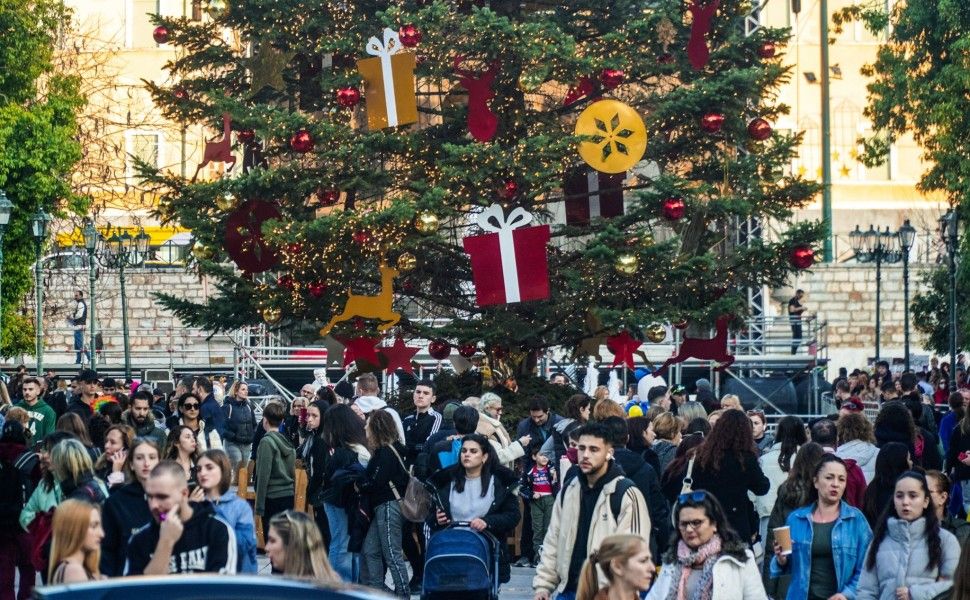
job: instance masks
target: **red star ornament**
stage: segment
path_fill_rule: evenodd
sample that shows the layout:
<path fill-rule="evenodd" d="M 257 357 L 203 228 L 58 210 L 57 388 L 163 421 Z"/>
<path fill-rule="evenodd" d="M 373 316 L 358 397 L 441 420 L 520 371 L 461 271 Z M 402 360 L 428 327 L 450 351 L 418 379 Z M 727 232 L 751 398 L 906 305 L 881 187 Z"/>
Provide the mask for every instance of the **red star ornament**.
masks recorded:
<path fill-rule="evenodd" d="M 401 337 L 397 337 L 393 345 L 380 348 L 379 352 L 388 361 L 385 370 L 389 373 L 393 373 L 399 368 L 403 369 L 405 372 L 413 374 L 413 367 L 411 363 L 412 358 L 418 353 L 420 349 L 416 347 L 408 347 Z"/>
<path fill-rule="evenodd" d="M 356 361 L 366 362 L 372 365 L 380 366 L 380 362 L 375 347 L 382 338 L 376 337 L 371 337 L 362 336 L 351 338 L 336 338 L 345 346 L 343 364 L 344 367 Z"/>
<path fill-rule="evenodd" d="M 615 356 L 612 365 L 613 368 L 623 363 L 627 368 L 634 369 L 634 364 L 633 354 L 642 344 L 642 342 L 632 337 L 629 332 L 624 330 L 620 333 L 607 338 L 606 343 L 608 350 Z"/>

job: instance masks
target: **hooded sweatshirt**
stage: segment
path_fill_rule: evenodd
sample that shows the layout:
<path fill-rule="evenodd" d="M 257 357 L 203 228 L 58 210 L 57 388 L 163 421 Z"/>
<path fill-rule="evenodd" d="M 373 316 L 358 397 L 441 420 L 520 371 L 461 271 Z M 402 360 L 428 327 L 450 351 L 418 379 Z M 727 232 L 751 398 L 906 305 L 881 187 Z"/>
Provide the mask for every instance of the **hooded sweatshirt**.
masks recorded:
<path fill-rule="evenodd" d="M 130 409 L 123 412 L 121 417 L 122 423 L 128 425 L 134 429 L 137 437 L 147 438 L 153 441 L 158 445 L 159 449 L 164 449 L 167 435 L 165 429 L 156 424 L 153 412 L 149 411 L 144 424 L 139 426 L 133 417 Z"/>
<path fill-rule="evenodd" d="M 402 421 L 397 411 L 387 405 L 385 401 L 375 396 L 360 396 L 354 401 L 365 415 L 375 410 L 384 410 L 391 414 L 399 433 L 401 444 L 405 443 L 406 439 Z"/>
<path fill-rule="evenodd" d="M 145 490 L 139 481 L 134 482 L 114 489 L 103 507 L 102 523 L 105 535 L 101 547 L 100 572 L 109 577 L 121 576 L 124 570 L 128 540 L 131 536 L 152 519 L 145 496 Z"/>
<path fill-rule="evenodd" d="M 27 411 L 29 418 L 29 429 L 31 432 L 33 441 L 39 441 L 55 430 L 57 416 L 53 408 L 48 405 L 43 399 L 38 399 L 33 406 L 27 405 L 26 401 L 21 401 L 14 405 Z"/>
<path fill-rule="evenodd" d="M 836 450 L 836 455 L 841 458 L 854 460 L 862 471 L 867 483 L 871 481 L 874 476 L 874 472 L 879 449 L 876 445 L 860 440 L 853 440 L 840 445 Z"/>
<path fill-rule="evenodd" d="M 203 573 L 235 574 L 237 562 L 237 547 L 233 530 L 227 523 L 217 516 L 211 504 L 205 503 L 191 503 L 193 514 L 188 520 L 183 522 L 183 532 L 173 548 L 169 565 L 169 574 Z M 160 524 L 152 519 L 135 533 L 129 541 L 125 571 L 126 576 L 143 574 L 155 551 L 159 540 Z"/>
<path fill-rule="evenodd" d="M 261 516 L 264 511 L 266 498 L 278 499 L 294 495 L 295 462 L 296 450 L 285 436 L 277 431 L 270 431 L 261 439 L 257 452 L 257 457 L 255 470 L 256 486 L 255 512 Z"/>

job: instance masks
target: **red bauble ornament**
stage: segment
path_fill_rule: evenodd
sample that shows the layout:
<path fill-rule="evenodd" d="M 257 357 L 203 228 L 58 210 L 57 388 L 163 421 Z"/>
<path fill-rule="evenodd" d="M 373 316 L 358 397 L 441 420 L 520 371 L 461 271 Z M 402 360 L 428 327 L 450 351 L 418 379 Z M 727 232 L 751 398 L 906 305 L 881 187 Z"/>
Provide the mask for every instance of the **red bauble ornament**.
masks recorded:
<path fill-rule="evenodd" d="M 677 329 L 682 330 L 687 328 L 688 326 L 688 321 L 686 318 L 682 318 L 682 319 L 672 324 Z"/>
<path fill-rule="evenodd" d="M 347 108 L 351 108 L 355 106 L 360 102 L 361 94 L 358 88 L 354 87 L 342 87 L 337 89 L 335 94 L 337 103 L 341 106 Z"/>
<path fill-rule="evenodd" d="M 756 141 L 764 141 L 770 138 L 772 134 L 772 128 L 769 122 L 761 117 L 757 117 L 749 122 L 747 129 L 749 137 Z"/>
<path fill-rule="evenodd" d="M 664 200 L 662 206 L 662 211 L 664 218 L 673 221 L 681 219 L 685 213 L 685 203 L 683 199 L 679 197 L 671 197 Z"/>
<path fill-rule="evenodd" d="M 405 24 L 400 27 L 398 32 L 400 41 L 403 47 L 412 48 L 418 45 L 422 39 L 422 34 L 418 28 L 412 24 Z"/>
<path fill-rule="evenodd" d="M 319 189 L 316 193 L 321 206 L 326 207 L 334 206 L 340 200 L 340 191 L 335 189 Z"/>
<path fill-rule="evenodd" d="M 184 101 L 189 98 L 189 94 L 187 90 L 183 87 L 180 86 L 175 88 L 173 94 L 175 99 L 179 101 Z"/>
<path fill-rule="evenodd" d="M 760 58 L 764 59 L 768 59 L 773 58 L 776 54 L 776 44 L 772 41 L 764 41 L 758 49 L 758 54 Z"/>
<path fill-rule="evenodd" d="M 161 44 L 165 44 L 169 41 L 170 33 L 167 27 L 160 25 L 153 29 L 153 38 L 156 43 Z"/>
<path fill-rule="evenodd" d="M 673 54 L 669 52 L 664 52 L 657 57 L 657 62 L 664 65 L 671 64 L 676 60 Z"/>
<path fill-rule="evenodd" d="M 515 197 L 519 190 L 519 186 L 515 180 L 510 179 L 505 181 L 500 192 L 503 199 L 509 200 Z"/>
<path fill-rule="evenodd" d="M 815 252 L 809 245 L 799 245 L 792 249 L 790 256 L 790 262 L 795 268 L 803 270 L 813 266 L 815 259 Z"/>
<path fill-rule="evenodd" d="M 237 137 L 238 141 L 246 145 L 251 144 L 255 140 L 256 136 L 254 129 L 243 129 L 237 133 Z"/>
<path fill-rule="evenodd" d="M 473 343 L 466 343 L 468 344 L 463 344 L 458 347 L 458 354 L 467 359 L 470 358 L 476 354 L 478 350 L 477 345 Z"/>
<path fill-rule="evenodd" d="M 278 278 L 277 282 L 280 287 L 291 291 L 294 289 L 295 285 L 293 278 L 289 275 L 283 275 Z"/>
<path fill-rule="evenodd" d="M 428 353 L 433 358 L 440 361 L 445 359 L 450 355 L 452 348 L 448 342 L 440 340 L 431 340 L 428 345 Z"/>
<path fill-rule="evenodd" d="M 371 235 L 368 231 L 364 230 L 358 230 L 353 232 L 352 237 L 353 241 L 357 244 L 362 246 L 368 243 L 371 239 Z"/>
<path fill-rule="evenodd" d="M 293 135 L 290 139 L 290 147 L 293 151 L 301 154 L 310 152 L 314 148 L 315 141 L 311 133 L 304 129 L 302 129 L 293 134 Z"/>
<path fill-rule="evenodd" d="M 700 123 L 703 130 L 708 133 L 718 133 L 722 128 L 726 119 L 723 114 L 716 112 L 709 112 L 702 117 Z"/>
<path fill-rule="evenodd" d="M 311 296 L 315 298 L 319 298 L 323 296 L 328 287 L 328 286 L 325 282 L 317 281 L 308 284 L 307 288 Z"/>
<path fill-rule="evenodd" d="M 603 69 L 599 77 L 604 89 L 610 90 L 622 84 L 625 77 L 625 71 L 618 69 Z"/>

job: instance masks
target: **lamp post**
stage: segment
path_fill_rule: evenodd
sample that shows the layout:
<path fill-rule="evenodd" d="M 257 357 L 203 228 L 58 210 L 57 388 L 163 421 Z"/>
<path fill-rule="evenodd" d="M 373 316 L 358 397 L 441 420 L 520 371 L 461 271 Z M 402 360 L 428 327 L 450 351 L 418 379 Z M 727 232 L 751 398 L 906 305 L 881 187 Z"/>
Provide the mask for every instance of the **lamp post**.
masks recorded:
<path fill-rule="evenodd" d="M 31 232 L 35 240 L 36 259 L 35 268 L 35 290 L 36 300 L 35 333 L 36 369 L 37 376 L 43 376 L 43 352 L 42 329 L 43 305 L 42 258 L 43 246 L 47 236 L 48 225 L 52 219 L 50 215 L 39 208 L 31 219 Z"/>
<path fill-rule="evenodd" d="M 939 220 L 941 237 L 946 247 L 949 261 L 949 301 L 948 305 L 949 311 L 949 337 L 950 369 L 949 386 L 951 393 L 956 391 L 956 356 L 957 334 L 956 301 L 956 254 L 959 242 L 958 229 L 958 215 L 953 209 L 949 209 Z"/>
<path fill-rule="evenodd" d="M 3 253 L 3 237 L 11 217 L 13 209 L 13 204 L 7 197 L 4 191 L 0 189 L 0 292 L 2 292 L 2 275 Z M 0 294 L 0 350 L 2 350 L 2 294 Z"/>
<path fill-rule="evenodd" d="M 85 225 L 82 232 L 85 246 L 88 256 L 89 286 L 89 338 L 90 340 L 89 351 L 90 370 L 96 370 L 96 336 L 95 305 L 95 283 L 96 279 L 95 264 L 95 255 L 100 237 L 95 227 L 93 222 L 89 220 Z"/>
<path fill-rule="evenodd" d="M 875 334 L 875 361 L 880 361 L 881 333 L 881 295 L 882 263 L 898 263 L 902 255 L 898 248 L 899 236 L 890 232 L 888 227 L 883 231 L 879 231 L 872 224 L 867 232 L 862 232 L 858 225 L 854 231 L 850 233 L 850 239 L 856 259 L 861 263 L 875 262 L 876 268 Z"/>
<path fill-rule="evenodd" d="M 903 266 L 904 302 L 904 371 L 910 371 L 910 339 L 909 274 L 909 255 L 915 241 L 916 233 L 916 229 L 910 224 L 910 220 L 906 219 L 898 232 L 899 244 L 902 256 Z"/>
<path fill-rule="evenodd" d="M 142 228 L 136 236 L 131 236 L 127 232 L 120 234 L 115 233 L 106 240 L 106 266 L 119 269 L 119 280 L 122 309 L 124 368 L 126 381 L 131 381 L 131 365 L 125 271 L 127 267 L 135 266 L 141 262 L 147 253 L 150 238 Z"/>

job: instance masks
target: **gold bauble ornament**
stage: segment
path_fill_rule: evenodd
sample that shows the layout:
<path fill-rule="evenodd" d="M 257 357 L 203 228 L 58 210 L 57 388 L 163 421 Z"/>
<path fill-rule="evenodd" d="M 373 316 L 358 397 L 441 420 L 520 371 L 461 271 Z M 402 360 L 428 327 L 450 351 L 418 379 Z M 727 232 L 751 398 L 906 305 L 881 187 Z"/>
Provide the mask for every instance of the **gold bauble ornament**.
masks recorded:
<path fill-rule="evenodd" d="M 430 235 L 436 233 L 440 224 L 437 215 L 429 212 L 422 212 L 417 215 L 415 225 L 417 231 L 425 235 Z"/>
<path fill-rule="evenodd" d="M 667 332 L 665 327 L 659 323 L 653 323 L 646 328 L 645 332 L 645 336 L 651 343 L 660 343 L 666 338 Z"/>
<path fill-rule="evenodd" d="M 235 207 L 238 201 L 232 193 L 228 192 L 224 194 L 217 196 L 215 201 L 217 208 L 223 211 L 230 211 Z"/>
<path fill-rule="evenodd" d="M 616 271 L 625 275 L 634 275 L 638 269 L 639 264 L 639 260 L 637 256 L 632 254 L 622 254 L 616 258 L 615 267 Z"/>
<path fill-rule="evenodd" d="M 283 315 L 281 309 L 274 307 L 267 307 L 262 310 L 261 314 L 264 321 L 265 322 L 270 325 L 273 325 L 281 321 Z"/>
<path fill-rule="evenodd" d="M 199 260 L 211 260 L 214 256 L 214 251 L 210 248 L 200 243 L 196 242 L 192 249 L 192 253 L 195 258 Z"/>
<path fill-rule="evenodd" d="M 416 267 L 417 261 L 416 257 L 412 254 L 408 252 L 400 254 L 396 262 L 396 265 L 399 271 L 403 272 L 407 272 L 412 270 Z"/>

